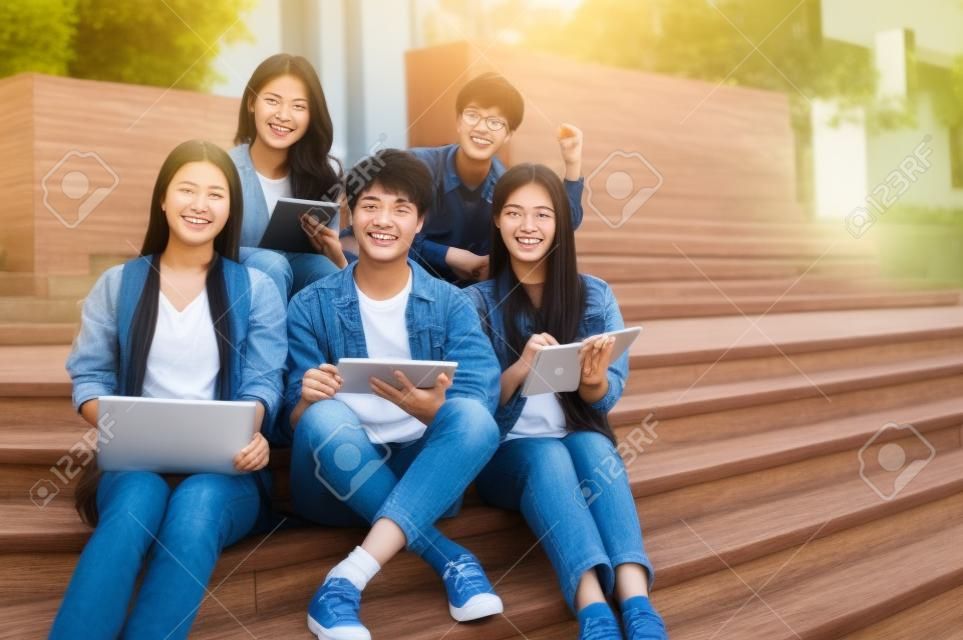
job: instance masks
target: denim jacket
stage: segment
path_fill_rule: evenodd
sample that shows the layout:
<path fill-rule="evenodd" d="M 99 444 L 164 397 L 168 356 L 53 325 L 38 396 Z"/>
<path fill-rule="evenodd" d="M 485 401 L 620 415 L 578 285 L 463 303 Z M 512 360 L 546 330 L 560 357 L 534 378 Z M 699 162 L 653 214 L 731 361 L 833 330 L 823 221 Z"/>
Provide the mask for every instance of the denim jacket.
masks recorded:
<path fill-rule="evenodd" d="M 241 184 L 243 200 L 243 212 L 240 247 L 258 247 L 270 221 L 270 214 L 268 210 L 265 196 L 250 156 L 250 145 L 245 143 L 232 148 L 229 153 L 237 169 Z M 336 230 L 340 227 L 339 213 L 329 225 Z"/>
<path fill-rule="evenodd" d="M 257 247 L 268 225 L 270 217 L 267 207 L 265 196 L 251 159 L 248 144 L 242 144 L 231 149 L 229 153 L 237 169 L 241 183 L 243 199 L 243 210 L 240 246 L 245 247 Z"/>
<path fill-rule="evenodd" d="M 229 307 L 228 311 L 233 345 L 230 361 L 230 395 L 222 400 L 258 400 L 266 407 L 262 431 L 269 441 L 276 442 L 275 424 L 281 403 L 284 364 L 287 348 L 284 307 L 276 287 L 265 274 L 224 259 L 224 271 Z M 89 400 L 105 395 L 129 395 L 124 387 L 130 360 L 130 330 L 136 308 L 152 265 L 149 255 L 111 268 L 102 274 L 84 301 L 81 328 L 66 364 L 73 386 L 72 400 L 76 409 Z"/>
<path fill-rule="evenodd" d="M 509 290 L 505 275 L 498 281 L 492 279 L 481 282 L 465 290 L 475 304 L 482 319 L 483 326 L 491 341 L 503 372 L 521 356 L 512 351 L 507 341 L 501 303 Z M 582 339 L 605 332 L 623 329 L 624 325 L 618 304 L 613 293 L 607 283 L 600 279 L 582 274 L 581 278 L 586 291 L 586 301 L 585 312 L 578 328 L 577 339 Z M 627 351 L 609 365 L 607 375 L 609 385 L 607 393 L 590 407 L 607 414 L 621 397 L 628 371 L 629 356 Z M 521 395 L 521 386 L 504 405 L 500 405 L 495 413 L 495 419 L 503 436 L 512 429 L 520 416 L 527 399 Z M 527 321 L 522 327 L 524 334 L 535 333 Z"/>
<path fill-rule="evenodd" d="M 489 218 L 484 219 L 483 233 L 470 234 L 475 245 L 468 247 L 463 236 L 467 224 L 465 208 L 458 190 L 462 183 L 456 169 L 455 160 L 458 144 L 443 145 L 445 146 L 413 148 L 409 151 L 427 165 L 435 183 L 432 204 L 423 229 L 414 239 L 411 253 L 419 262 L 453 282 L 457 280 L 444 259 L 450 246 L 465 247 L 479 255 L 490 254 Z M 570 204 L 573 228 L 578 229 L 583 218 L 582 199 L 584 179 L 573 181 L 565 180 L 564 185 Z M 506 170 L 502 162 L 495 156 L 488 174 L 481 185 L 481 196 L 490 210 L 496 183 Z"/>
<path fill-rule="evenodd" d="M 446 398 L 464 397 L 478 400 L 492 413 L 499 398 L 499 366 L 490 342 L 484 334 L 475 308 L 463 292 L 456 287 L 433 277 L 409 259 L 408 264 L 412 271 L 412 286 L 405 313 L 411 357 L 417 360 L 445 360 L 459 362 L 452 385 L 447 391 Z M 284 415 L 287 419 L 300 398 L 302 378 L 307 370 L 325 363 L 336 364 L 343 357 L 363 358 L 368 356 L 354 275 L 357 262 L 320 280 L 297 293 L 288 305 L 289 353 Z M 289 429 L 289 420 L 282 419 L 284 426 Z"/>

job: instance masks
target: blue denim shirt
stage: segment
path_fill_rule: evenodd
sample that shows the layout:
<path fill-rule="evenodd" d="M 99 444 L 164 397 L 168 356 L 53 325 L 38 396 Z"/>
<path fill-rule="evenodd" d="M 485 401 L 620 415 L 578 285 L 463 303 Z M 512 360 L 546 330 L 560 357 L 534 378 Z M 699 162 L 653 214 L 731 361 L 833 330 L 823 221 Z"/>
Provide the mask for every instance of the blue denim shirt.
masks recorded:
<path fill-rule="evenodd" d="M 499 395 L 499 366 L 490 342 L 483 332 L 475 307 L 462 291 L 450 284 L 437 279 L 409 260 L 412 276 L 412 286 L 405 312 L 405 316 L 412 359 L 454 361 L 459 363 L 451 386 L 447 391 L 446 398 L 464 397 L 477 400 L 491 412 L 495 410 Z M 288 428 L 290 412 L 300 400 L 302 378 L 307 370 L 328 363 L 336 364 L 343 357 L 364 358 L 368 355 L 355 282 L 353 276 L 357 263 L 353 264 L 308 286 L 293 297 L 288 308 L 289 354 L 283 425 Z"/>
<path fill-rule="evenodd" d="M 266 409 L 261 431 L 272 443 L 277 441 L 274 427 L 281 404 L 284 366 L 287 349 L 284 306 L 276 287 L 270 279 L 260 272 L 225 260 L 224 269 L 229 305 L 229 318 L 233 348 L 231 356 L 230 397 L 218 399 L 260 401 Z M 134 312 L 151 265 L 149 256 L 113 267 L 102 274 L 84 301 L 80 331 L 65 365 L 73 383 L 72 402 L 78 411 L 83 402 L 105 395 L 126 395 L 123 382 L 130 357 L 129 334 Z"/>
<path fill-rule="evenodd" d="M 237 169 L 241 183 L 243 199 L 243 218 L 240 242 L 241 247 L 258 247 L 270 220 L 270 214 L 268 210 L 265 196 L 250 156 L 249 144 L 242 144 L 230 149 L 229 154 Z M 339 218 L 336 218 L 330 225 L 335 229 L 339 228 Z"/>
<path fill-rule="evenodd" d="M 507 170 L 498 158 L 493 158 L 490 170 L 481 186 L 481 196 L 486 204 L 484 220 L 480 221 L 486 232 L 479 238 L 465 238 L 457 231 L 471 226 L 471 221 L 467 220 L 466 206 L 459 192 L 462 183 L 456 169 L 455 158 L 459 145 L 452 144 L 438 147 L 414 148 L 409 151 L 427 165 L 435 181 L 434 200 L 422 231 L 416 237 L 411 249 L 418 260 L 451 281 L 457 279 L 444 260 L 450 246 L 469 249 L 478 255 L 488 255 L 490 251 L 490 238 L 488 233 L 494 189 L 498 180 Z M 577 229 L 583 219 L 582 198 L 584 179 L 564 182 L 570 203 L 573 227 Z"/>
<path fill-rule="evenodd" d="M 460 281 L 444 260 L 448 249 L 452 246 L 469 250 L 478 255 L 490 255 L 490 227 L 491 209 L 495 184 L 507 169 L 497 157 L 492 159 L 490 171 L 480 186 L 482 205 L 472 213 L 461 196 L 460 189 L 463 185 L 456 169 L 455 158 L 459 144 L 435 147 L 412 148 L 408 150 L 427 165 L 435 183 L 433 200 L 422 230 L 415 238 L 409 255 L 420 265 L 450 282 L 464 287 L 472 283 Z M 582 199 L 584 179 L 574 181 L 564 180 L 570 204 L 573 226 L 577 230 L 583 218 Z M 350 227 L 342 231 L 342 236 L 352 234 Z"/>
<path fill-rule="evenodd" d="M 513 352 L 507 341 L 502 308 L 502 303 L 509 289 L 506 278 L 502 277 L 500 283 L 493 279 L 481 282 L 464 290 L 474 302 L 482 320 L 482 324 L 491 341 L 503 371 L 516 362 L 521 354 Z M 614 295 L 607 283 L 595 277 L 582 274 L 581 278 L 586 290 L 586 307 L 576 335 L 579 340 L 602 333 L 623 329 L 624 325 L 620 310 Z M 627 351 L 609 365 L 607 375 L 609 386 L 606 395 L 589 406 L 603 413 L 609 412 L 621 397 L 628 372 L 629 355 Z M 504 405 L 500 405 L 495 413 L 495 419 L 503 436 L 513 428 L 518 419 L 527 400 L 522 396 L 520 387 Z M 529 322 L 522 325 L 523 333 L 530 334 L 534 332 Z"/>
<path fill-rule="evenodd" d="M 265 196 L 251 159 L 248 144 L 242 144 L 230 149 L 229 154 L 237 169 L 241 183 L 243 198 L 243 219 L 240 242 L 240 246 L 247 247 L 257 247 L 267 227 L 270 217 L 267 207 Z"/>

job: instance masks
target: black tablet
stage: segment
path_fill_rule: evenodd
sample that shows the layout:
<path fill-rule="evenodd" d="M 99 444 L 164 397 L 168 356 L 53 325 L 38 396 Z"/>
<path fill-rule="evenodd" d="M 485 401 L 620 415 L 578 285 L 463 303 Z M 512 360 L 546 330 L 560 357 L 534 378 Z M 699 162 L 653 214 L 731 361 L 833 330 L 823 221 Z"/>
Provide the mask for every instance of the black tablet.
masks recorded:
<path fill-rule="evenodd" d="M 302 214 L 308 214 L 323 225 L 338 230 L 340 206 L 336 203 L 282 197 L 278 199 L 267 228 L 259 244 L 260 248 L 303 253 L 316 253 L 311 244 L 307 235 L 302 227 L 301 218 Z"/>

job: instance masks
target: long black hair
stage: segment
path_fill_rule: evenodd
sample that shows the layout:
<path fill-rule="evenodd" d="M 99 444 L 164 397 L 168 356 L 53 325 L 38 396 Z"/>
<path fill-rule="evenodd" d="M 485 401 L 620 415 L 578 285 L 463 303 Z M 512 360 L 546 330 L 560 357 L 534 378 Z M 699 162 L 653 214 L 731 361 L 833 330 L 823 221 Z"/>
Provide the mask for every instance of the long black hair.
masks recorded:
<path fill-rule="evenodd" d="M 575 240 L 568 197 L 560 179 L 550 168 L 539 164 L 524 163 L 511 168 L 499 180 L 495 186 L 492 207 L 490 273 L 496 284 L 498 297 L 503 300 L 502 306 L 506 339 L 511 350 L 520 355 L 531 334 L 522 330 L 523 323 L 531 326 L 532 333 L 548 333 L 562 344 L 576 341 L 586 305 L 586 290 L 577 268 Z M 555 214 L 555 234 L 546 256 L 546 276 L 540 305 L 536 307 L 512 268 L 509 252 L 497 226 L 497 220 L 510 195 L 523 186 L 534 183 L 540 185 L 549 194 Z M 602 433 L 615 442 L 615 438 L 606 414 L 594 409 L 580 397 L 576 391 L 557 394 L 569 427 L 575 430 L 590 430 Z"/>
<path fill-rule="evenodd" d="M 341 188 L 341 163 L 330 154 L 333 141 L 333 125 L 319 78 L 315 70 L 308 60 L 303 57 L 280 53 L 265 59 L 255 70 L 247 84 L 240 103 L 235 144 L 253 144 L 257 134 L 252 107 L 264 86 L 273 79 L 286 75 L 290 75 L 302 81 L 308 91 L 308 110 L 309 114 L 308 131 L 288 149 L 288 161 L 292 193 L 294 197 L 303 199 L 336 201 Z"/>
<path fill-rule="evenodd" d="M 142 259 L 150 259 L 152 263 L 133 316 L 127 346 L 130 358 L 124 381 L 125 395 L 138 396 L 142 394 L 147 361 L 157 322 L 160 288 L 160 257 L 167 247 L 170 235 L 170 228 L 162 205 L 173 177 L 181 167 L 192 162 L 209 162 L 221 170 L 228 184 L 229 214 L 226 224 L 214 239 L 214 258 L 208 270 L 206 281 L 210 312 L 216 335 L 220 364 L 216 384 L 217 399 L 229 399 L 230 365 L 232 346 L 228 299 L 223 267 L 223 258 L 237 261 L 243 206 L 241 184 L 234 163 L 226 152 L 215 144 L 200 140 L 191 140 L 178 145 L 168 156 L 162 165 L 155 182 L 150 205 L 148 226 L 140 253 Z M 86 467 L 75 491 L 75 506 L 82 519 L 93 527 L 97 525 L 96 491 L 100 474 L 92 464 Z"/>

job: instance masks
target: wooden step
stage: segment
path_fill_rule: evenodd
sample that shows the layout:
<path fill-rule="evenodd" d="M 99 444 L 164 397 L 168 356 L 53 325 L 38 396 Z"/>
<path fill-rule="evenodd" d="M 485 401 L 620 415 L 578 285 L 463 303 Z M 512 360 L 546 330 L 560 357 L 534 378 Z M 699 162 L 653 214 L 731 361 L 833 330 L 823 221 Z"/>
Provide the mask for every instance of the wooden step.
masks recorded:
<path fill-rule="evenodd" d="M 660 425 L 655 437 L 644 447 L 623 447 L 623 458 L 629 450 L 637 454 L 626 462 L 634 494 L 638 497 L 787 464 L 819 456 L 861 447 L 879 433 L 879 443 L 901 438 L 906 430 L 884 429 L 890 423 L 911 425 L 921 434 L 952 427 L 963 422 L 963 406 L 956 397 L 908 406 L 898 411 L 891 409 L 844 418 L 738 436 L 723 436 L 719 439 L 694 442 L 671 442 L 657 434 L 668 432 L 672 426 Z M 620 441 L 630 443 L 638 438 L 623 430 L 619 432 Z"/>
<path fill-rule="evenodd" d="M 762 404 L 769 404 L 817 396 L 826 398 L 833 394 L 963 374 L 963 355 L 946 355 L 909 361 L 815 372 L 809 375 L 804 372 L 782 377 L 708 385 L 696 385 L 686 390 L 674 389 L 649 393 L 630 393 L 625 395 L 610 414 L 610 422 L 619 425 L 637 425 L 650 414 L 661 420 L 674 417 L 721 411 Z"/>
<path fill-rule="evenodd" d="M 99 274 L 39 276 L 31 273 L 9 272 L 0 271 L 0 297 L 32 297 L 80 299 L 85 297 L 96 281 Z"/>
<path fill-rule="evenodd" d="M 917 640 L 922 637 L 931 640 L 958 640 L 963 637 L 963 595 L 963 587 L 957 587 L 934 597 L 922 603 L 904 610 L 877 623 L 844 636 L 839 640 L 876 640 L 882 638 L 889 640 Z"/>
<path fill-rule="evenodd" d="M 726 564 L 735 565 L 820 537 L 874 520 L 888 517 L 898 512 L 960 493 L 963 488 L 963 449 L 959 449 L 959 427 L 942 432 L 941 440 L 955 448 L 940 449 L 920 473 L 890 500 L 883 500 L 868 483 L 875 481 L 881 484 L 888 480 L 886 472 L 878 464 L 879 443 L 859 456 L 850 450 L 848 473 L 822 485 L 798 492 L 775 496 L 744 505 L 732 505 L 725 509 L 682 519 L 646 532 L 646 546 L 658 569 L 658 585 L 662 587 L 677 584 L 717 570 Z M 898 444 L 909 455 L 925 456 L 929 452 L 915 439 L 901 439 Z M 643 522 L 652 510 L 643 499 L 638 505 Z M 866 480 L 859 473 L 859 457 L 867 461 Z M 796 465 L 797 471 L 802 472 L 815 466 L 810 460 Z"/>
<path fill-rule="evenodd" d="M 122 264 L 137 256 L 133 251 L 129 254 L 119 254 L 115 255 L 109 254 L 90 254 L 89 261 L 90 266 L 89 271 L 90 274 L 100 274 L 114 266 Z"/>
<path fill-rule="evenodd" d="M 0 346 L 53 345 L 70 345 L 79 330 L 79 323 L 8 323 L 0 323 Z"/>
<path fill-rule="evenodd" d="M 586 230 L 577 232 L 576 242 L 579 253 L 583 255 L 601 254 L 610 255 L 637 256 L 642 248 L 646 255 L 687 256 L 692 257 L 744 257 L 749 258 L 772 257 L 807 258 L 814 259 L 828 254 L 834 257 L 874 256 L 876 252 L 875 244 L 855 241 L 851 238 L 846 241 L 835 239 L 813 239 L 793 237 L 771 237 L 762 242 L 757 238 L 705 236 L 700 236 L 685 232 L 679 233 L 648 233 L 644 237 L 619 230 L 613 231 Z"/>
<path fill-rule="evenodd" d="M 71 387 L 70 379 L 65 368 L 66 359 L 70 349 L 70 345 L 56 345 L 26 346 L 16 345 L 0 347 L 0 397 L 70 397 Z"/>
<path fill-rule="evenodd" d="M 603 232 L 618 233 L 644 238 L 651 234 L 673 234 L 699 236 L 740 238 L 753 237 L 761 240 L 791 238 L 852 240 L 840 223 L 813 221 L 787 221 L 769 220 L 765 221 L 725 220 L 695 217 L 677 218 L 643 215 L 634 216 L 617 229 L 613 228 L 596 215 L 584 215 L 579 232 Z"/>
<path fill-rule="evenodd" d="M 953 337 L 963 333 L 963 307 L 932 307 L 918 309 L 849 311 L 806 314 L 769 314 L 761 318 L 736 316 L 714 319 L 653 320 L 645 322 L 643 337 L 633 345 L 631 355 L 632 369 L 699 362 L 712 363 L 724 359 L 778 355 L 919 339 Z M 70 349 L 68 345 L 14 346 L 0 347 L 0 396 L 34 396 L 69 395 L 69 379 L 63 367 Z"/>
<path fill-rule="evenodd" d="M 682 256 L 635 257 L 627 256 L 589 255 L 579 254 L 578 261 L 580 271 L 599 277 L 611 283 L 675 280 L 735 279 L 756 278 L 795 278 L 805 273 L 832 274 L 846 273 L 849 277 L 858 278 L 879 276 L 879 265 L 873 260 L 827 258 L 817 261 L 782 259 L 711 258 L 703 257 L 688 259 Z"/>
<path fill-rule="evenodd" d="M 99 277 L 99 273 L 87 275 L 57 275 L 48 277 L 47 282 L 47 290 L 46 297 L 53 298 L 81 299 L 85 298 L 93 287 Z"/>
<path fill-rule="evenodd" d="M 631 359 L 633 369 L 701 363 L 713 363 L 727 360 L 868 346 L 896 342 L 955 337 L 963 334 L 963 305 L 900 309 L 877 309 L 758 315 L 705 318 L 651 320 L 645 322 L 643 336 L 632 345 Z"/>
<path fill-rule="evenodd" d="M 953 288 L 949 283 L 942 284 L 920 279 L 863 278 L 859 279 L 843 278 L 831 275 L 817 275 L 807 274 L 801 277 L 781 279 L 775 278 L 741 279 L 691 280 L 636 282 L 619 282 L 612 285 L 613 292 L 618 300 L 656 299 L 660 300 L 698 296 L 720 296 L 773 295 L 774 299 L 784 294 L 819 293 L 918 291 Z"/>
<path fill-rule="evenodd" d="M 4 622 L 0 627 L 0 640 L 41 640 L 47 638 L 55 615 L 59 605 L 59 599 L 44 599 L 0 605 L 0 618 Z"/>
<path fill-rule="evenodd" d="M 775 349 L 772 355 L 747 358 L 727 357 L 714 361 L 691 364 L 681 363 L 634 370 L 625 389 L 626 394 L 651 393 L 675 389 L 680 395 L 686 390 L 697 386 L 702 388 L 712 385 L 729 383 L 735 380 L 746 382 L 762 379 L 793 378 L 811 378 L 818 373 L 849 368 L 896 364 L 922 360 L 954 353 L 963 353 L 963 335 L 944 338 L 932 338 L 901 340 L 899 335 L 892 335 L 886 341 L 859 346 L 845 347 L 789 354 Z"/>
<path fill-rule="evenodd" d="M 943 291 L 937 290 L 932 291 L 879 293 L 873 292 L 854 292 L 842 294 L 793 294 L 774 296 L 756 296 L 748 295 L 726 296 L 717 292 L 703 296 L 692 296 L 682 300 L 665 299 L 659 300 L 646 297 L 620 299 L 621 312 L 627 321 L 640 321 L 659 318 L 683 318 L 705 316 L 726 316 L 734 313 L 749 314 L 845 310 L 937 306 L 942 305 L 955 306 L 960 304 L 960 292 L 952 289 Z"/>
<path fill-rule="evenodd" d="M 6 297 L 11 296 L 31 296 L 40 295 L 39 287 L 40 283 L 40 278 L 31 273 L 21 272 L 6 272 L 0 271 L 0 296 Z"/>
<path fill-rule="evenodd" d="M 31 297 L 0 297 L 0 323 L 23 323 L 36 322 L 49 324 L 54 323 L 73 323 L 79 321 L 81 309 L 80 299 L 58 299 Z"/>
<path fill-rule="evenodd" d="M 675 639 L 687 640 L 698 638 L 764 638 L 775 640 L 794 638 L 834 639 L 963 584 L 963 548 L 957 543 L 963 533 L 963 495 L 957 495 L 804 544 L 657 592 L 655 599 Z"/>

